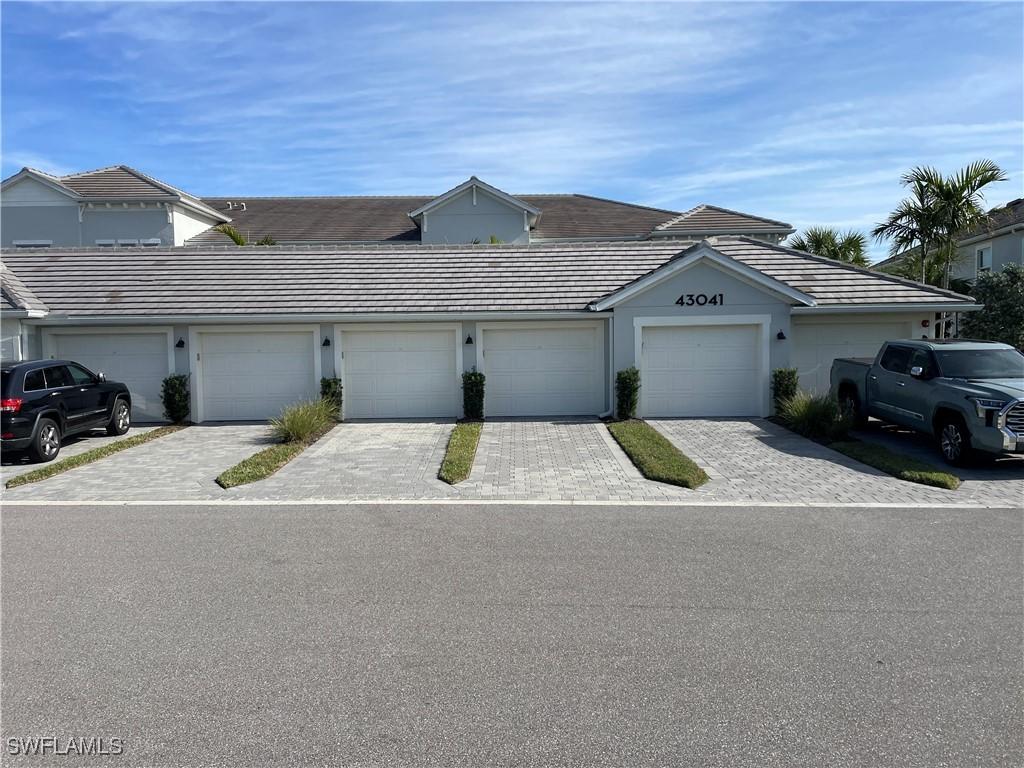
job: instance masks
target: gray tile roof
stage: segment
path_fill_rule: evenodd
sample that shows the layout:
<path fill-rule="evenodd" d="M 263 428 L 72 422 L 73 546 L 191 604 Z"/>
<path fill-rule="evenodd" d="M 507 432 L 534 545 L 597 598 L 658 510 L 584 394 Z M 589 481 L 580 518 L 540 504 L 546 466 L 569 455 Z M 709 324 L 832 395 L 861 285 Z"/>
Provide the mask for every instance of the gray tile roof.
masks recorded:
<path fill-rule="evenodd" d="M 47 308 L 21 280 L 18 276 L 11 271 L 5 263 L 0 262 L 0 307 L 4 310 L 45 311 Z"/>
<path fill-rule="evenodd" d="M 252 243 L 268 234 L 281 243 L 392 242 L 419 242 L 419 229 L 408 213 L 434 200 L 435 196 L 354 196 L 346 197 L 203 197 L 206 204 L 232 219 L 231 224 Z M 533 240 L 643 237 L 676 212 L 583 195 L 567 194 L 563 195 L 519 195 L 515 197 L 541 210 L 540 220 L 531 236 Z M 188 245 L 227 244 L 227 236 L 209 229 L 190 239 Z M 244 211 L 238 207 L 243 201 L 246 207 Z"/>
<path fill-rule="evenodd" d="M 985 219 L 981 225 L 960 235 L 960 241 L 976 239 L 1013 225 L 1024 224 L 1024 198 L 1019 198 L 999 207 L 988 210 Z"/>
<path fill-rule="evenodd" d="M 683 213 L 656 227 L 655 235 L 691 235 L 706 236 L 719 234 L 768 233 L 789 234 L 796 230 L 788 223 L 747 214 L 711 205 L 703 204 Z"/>
<path fill-rule="evenodd" d="M 813 297 L 819 306 L 830 305 L 857 305 L 883 303 L 950 303 L 973 301 L 970 297 L 836 261 L 804 252 L 746 237 L 721 237 L 708 239 L 708 243 L 717 251 Z"/>
<path fill-rule="evenodd" d="M 633 241 L 627 242 L 517 246 L 355 246 L 314 249 L 257 247 L 111 250 L 5 251 L 4 260 L 53 313 L 83 317 L 430 312 L 473 312 L 523 310 L 552 311 L 579 310 L 678 257 L 688 245 L 677 241 Z M 719 238 L 710 242 L 720 253 L 754 267 L 814 297 L 820 304 L 923 303 L 965 300 L 955 295 L 746 238 Z"/>

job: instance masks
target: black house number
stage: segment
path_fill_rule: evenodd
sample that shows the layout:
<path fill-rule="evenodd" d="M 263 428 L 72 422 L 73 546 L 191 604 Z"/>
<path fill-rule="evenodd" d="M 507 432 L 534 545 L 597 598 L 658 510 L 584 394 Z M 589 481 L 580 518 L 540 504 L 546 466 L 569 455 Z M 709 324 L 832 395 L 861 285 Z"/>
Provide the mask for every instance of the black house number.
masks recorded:
<path fill-rule="evenodd" d="M 720 305 L 724 305 L 724 293 L 713 294 L 699 293 L 697 294 L 682 294 L 675 303 L 682 306 L 705 306 L 710 305 L 715 306 Z"/>

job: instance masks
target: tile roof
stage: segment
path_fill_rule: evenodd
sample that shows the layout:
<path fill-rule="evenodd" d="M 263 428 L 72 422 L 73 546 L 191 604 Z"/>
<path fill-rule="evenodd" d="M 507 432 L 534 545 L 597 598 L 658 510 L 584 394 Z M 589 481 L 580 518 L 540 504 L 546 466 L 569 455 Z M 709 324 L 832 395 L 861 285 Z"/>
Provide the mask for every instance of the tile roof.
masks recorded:
<path fill-rule="evenodd" d="M 8 267 L 5 263 L 0 262 L 0 308 L 7 310 L 40 311 L 46 311 L 46 307 L 24 283 Z"/>
<path fill-rule="evenodd" d="M 985 220 L 980 226 L 968 231 L 960 236 L 960 241 L 975 239 L 993 233 L 1006 227 L 1024 223 L 1024 197 L 1009 202 L 1003 206 L 991 209 L 987 214 Z"/>
<path fill-rule="evenodd" d="M 437 198 L 433 196 L 267 197 L 239 197 L 203 197 L 203 202 L 232 219 L 231 224 L 252 242 L 269 235 L 280 242 L 298 243 L 353 242 L 419 242 L 419 228 L 407 214 Z M 676 212 L 577 194 L 558 195 L 519 195 L 515 197 L 541 210 L 540 220 L 531 236 L 533 240 L 643 237 Z M 190 239 L 187 245 L 226 244 L 226 235 L 209 230 Z M 243 202 L 247 205 L 244 211 L 237 207 Z"/>
<path fill-rule="evenodd" d="M 741 262 L 814 298 L 818 305 L 855 305 L 897 303 L 954 303 L 973 300 L 968 296 L 850 265 L 830 259 L 748 237 L 717 237 L 706 241 L 719 253 Z"/>
<path fill-rule="evenodd" d="M 381 313 L 414 312 L 557 311 L 579 310 L 678 257 L 688 245 L 677 241 L 634 241 L 583 244 L 367 247 L 348 246 L 318 249 L 245 247 L 126 250 L 113 255 L 109 250 L 5 251 L 4 260 L 53 313 L 79 317 Z M 925 303 L 965 301 L 963 297 L 746 238 L 719 238 L 709 242 L 718 252 L 758 269 L 814 297 L 820 304 Z"/>
<path fill-rule="evenodd" d="M 653 234 L 670 235 L 703 235 L 753 233 L 763 233 L 770 232 L 784 234 L 792 233 L 796 230 L 788 223 L 747 214 L 711 205 L 702 204 L 679 215 L 659 225 Z"/>

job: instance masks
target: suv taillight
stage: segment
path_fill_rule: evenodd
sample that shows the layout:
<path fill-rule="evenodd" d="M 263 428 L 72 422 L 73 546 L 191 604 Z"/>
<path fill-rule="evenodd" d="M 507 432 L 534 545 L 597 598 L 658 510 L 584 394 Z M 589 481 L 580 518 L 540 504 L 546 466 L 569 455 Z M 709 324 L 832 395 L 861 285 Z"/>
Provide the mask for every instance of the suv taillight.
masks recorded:
<path fill-rule="evenodd" d="M 16 413 L 20 411 L 23 401 L 21 398 L 0 399 L 0 412 L 9 413 Z"/>

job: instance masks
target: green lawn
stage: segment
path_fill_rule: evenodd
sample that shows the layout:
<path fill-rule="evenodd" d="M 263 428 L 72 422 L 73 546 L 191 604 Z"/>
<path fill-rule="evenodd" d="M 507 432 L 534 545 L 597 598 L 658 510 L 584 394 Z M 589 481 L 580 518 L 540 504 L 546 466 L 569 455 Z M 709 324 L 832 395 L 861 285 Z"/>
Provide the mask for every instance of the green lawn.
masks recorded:
<path fill-rule="evenodd" d="M 127 449 L 135 447 L 183 429 L 186 425 L 169 425 L 109 443 L 73 456 L 40 466 L 39 468 L 13 478 L 6 483 L 7 489 L 40 481 L 72 469 L 82 466 Z"/>
<path fill-rule="evenodd" d="M 463 481 L 469 477 L 473 464 L 483 424 L 479 422 L 463 422 L 456 425 L 452 432 L 447 447 L 445 456 L 438 474 L 439 479 L 453 485 Z"/>
<path fill-rule="evenodd" d="M 608 425 L 609 431 L 642 474 L 648 479 L 689 488 L 696 488 L 707 482 L 708 478 L 704 471 L 680 451 L 664 436 L 644 421 L 640 420 L 632 420 L 612 423 Z"/>
<path fill-rule="evenodd" d="M 900 479 L 911 482 L 953 490 L 957 489 L 961 482 L 959 478 L 932 465 L 895 453 L 876 443 L 857 441 L 840 441 L 827 444 L 829 448 Z"/>
<path fill-rule="evenodd" d="M 321 425 L 316 433 L 312 434 L 307 440 L 285 442 L 274 444 L 252 455 L 221 473 L 215 480 L 218 485 L 225 489 L 261 480 L 273 474 L 334 428 L 334 422 L 327 425 Z"/>

